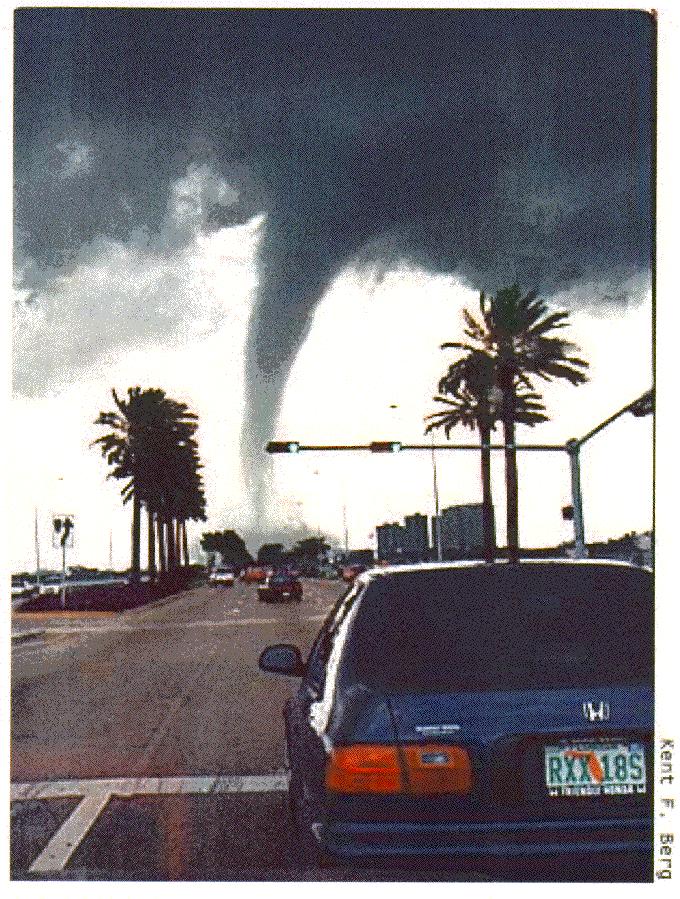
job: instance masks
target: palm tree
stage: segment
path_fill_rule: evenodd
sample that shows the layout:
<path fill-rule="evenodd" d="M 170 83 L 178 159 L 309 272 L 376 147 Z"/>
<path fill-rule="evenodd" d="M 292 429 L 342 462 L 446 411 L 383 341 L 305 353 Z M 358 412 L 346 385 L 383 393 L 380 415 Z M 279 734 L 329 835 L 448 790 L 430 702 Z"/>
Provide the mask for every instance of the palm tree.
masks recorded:
<path fill-rule="evenodd" d="M 174 428 L 164 457 L 163 498 L 163 508 L 167 546 L 168 570 L 183 564 L 188 564 L 188 549 L 186 535 L 186 523 L 188 519 L 205 520 L 205 498 L 200 471 L 202 467 L 194 434 L 197 427 L 196 417 L 188 411 L 186 405 L 174 403 L 172 419 Z"/>
<path fill-rule="evenodd" d="M 121 400 L 113 389 L 112 394 L 117 411 L 100 413 L 95 423 L 113 429 L 95 441 L 112 469 L 108 476 L 126 481 L 121 492 L 124 503 L 133 500 L 131 581 L 140 579 L 140 548 L 141 506 L 146 506 L 148 521 L 149 575 L 153 577 L 156 569 L 155 558 L 157 542 L 161 574 L 169 567 L 168 560 L 174 561 L 176 554 L 175 520 L 184 523 L 187 518 L 205 519 L 205 499 L 199 472 L 201 466 L 194 434 L 197 428 L 197 416 L 189 410 L 187 405 L 168 398 L 161 389 L 129 388 L 127 401 Z M 154 539 L 158 530 L 158 541 Z"/>
<path fill-rule="evenodd" d="M 452 347 L 470 352 L 481 351 L 493 358 L 496 384 L 502 395 L 501 418 L 503 425 L 505 451 L 508 560 L 513 563 L 519 559 L 518 484 L 515 439 L 515 426 L 518 421 L 518 392 L 522 386 L 531 391 L 533 387 L 531 377 L 536 376 L 544 380 L 565 379 L 576 387 L 588 380 L 585 371 L 589 364 L 574 354 L 579 351 L 577 346 L 551 333 L 568 325 L 569 313 L 565 311 L 552 311 L 533 291 L 523 296 L 517 284 L 498 291 L 495 297 L 480 293 L 480 322 L 467 309 L 463 311 L 466 323 L 465 334 L 469 342 L 452 342 L 443 344 L 442 348 Z"/>
<path fill-rule="evenodd" d="M 447 438 L 454 427 L 460 425 L 479 432 L 481 452 L 482 515 L 485 562 L 494 562 L 496 552 L 491 477 L 491 434 L 499 418 L 495 382 L 494 359 L 487 354 L 473 349 L 465 356 L 450 366 L 445 376 L 439 380 L 438 390 L 448 395 L 434 397 L 435 401 L 444 404 L 447 409 L 425 416 L 430 421 L 425 430 L 425 434 L 442 427 Z M 517 421 L 532 426 L 546 419 L 540 396 L 524 387 L 518 395 Z"/>
<path fill-rule="evenodd" d="M 133 500 L 132 533 L 131 582 L 138 582 L 140 578 L 140 543 L 142 460 L 143 456 L 142 439 L 144 417 L 142 411 L 144 403 L 141 388 L 137 387 L 128 389 L 128 401 L 121 400 L 113 388 L 112 395 L 117 411 L 100 412 L 95 424 L 113 428 L 110 432 L 95 440 L 92 445 L 99 445 L 103 456 L 112 469 L 108 477 L 126 481 L 121 491 L 124 504 Z"/>

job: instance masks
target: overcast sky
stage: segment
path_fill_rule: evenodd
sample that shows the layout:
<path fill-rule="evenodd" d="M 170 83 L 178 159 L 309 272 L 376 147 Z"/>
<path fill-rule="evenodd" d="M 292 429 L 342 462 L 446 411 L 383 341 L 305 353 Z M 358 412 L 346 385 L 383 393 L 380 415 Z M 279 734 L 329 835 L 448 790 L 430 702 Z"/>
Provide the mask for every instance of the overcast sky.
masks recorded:
<path fill-rule="evenodd" d="M 551 384 L 544 393 L 553 421 L 520 438 L 553 442 L 580 435 L 651 385 L 651 18 L 637 11 L 226 11 L 31 9 L 17 11 L 15 58 L 15 289 L 14 568 L 32 564 L 32 517 L 37 506 L 45 539 L 52 510 L 77 515 L 79 561 L 107 565 L 111 530 L 116 565 L 128 560 L 128 519 L 101 461 L 89 447 L 98 410 L 110 407 L 110 387 L 160 386 L 198 411 L 211 527 L 238 527 L 254 548 L 269 535 L 291 536 L 302 526 L 341 536 L 344 505 L 353 545 L 365 546 L 377 522 L 432 507 L 430 458 L 266 458 L 260 448 L 272 436 L 327 442 L 381 439 L 419 440 L 437 380 L 451 359 L 438 346 L 461 335 L 461 307 L 474 308 L 479 293 L 516 281 L 573 313 L 570 335 L 591 362 L 590 383 L 580 388 Z M 596 539 L 651 527 L 651 420 L 627 417 L 596 440 L 583 456 L 586 536 Z M 551 545 L 569 536 L 559 508 L 570 499 L 566 458 L 520 460 L 522 543 Z M 442 504 L 479 501 L 478 458 L 449 453 L 439 461 Z M 497 509 L 504 509 L 502 468 L 493 479 Z"/>

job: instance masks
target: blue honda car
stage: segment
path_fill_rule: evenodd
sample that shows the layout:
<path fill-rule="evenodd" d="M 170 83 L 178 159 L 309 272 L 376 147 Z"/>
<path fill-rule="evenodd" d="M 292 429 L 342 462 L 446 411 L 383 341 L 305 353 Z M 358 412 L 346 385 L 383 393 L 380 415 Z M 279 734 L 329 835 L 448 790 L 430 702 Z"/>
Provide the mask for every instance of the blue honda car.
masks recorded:
<path fill-rule="evenodd" d="M 641 860 L 631 879 L 646 879 L 652 843 L 653 587 L 650 570 L 618 562 L 561 560 L 512 563 L 445 563 L 370 570 L 359 577 L 331 611 L 304 663 L 298 648 L 286 643 L 266 648 L 259 659 L 263 670 L 302 678 L 300 688 L 284 709 L 286 747 L 290 766 L 290 800 L 300 846 L 321 858 L 351 860 L 439 857 L 475 859 L 564 858 L 563 879 L 580 879 L 606 862 Z"/>

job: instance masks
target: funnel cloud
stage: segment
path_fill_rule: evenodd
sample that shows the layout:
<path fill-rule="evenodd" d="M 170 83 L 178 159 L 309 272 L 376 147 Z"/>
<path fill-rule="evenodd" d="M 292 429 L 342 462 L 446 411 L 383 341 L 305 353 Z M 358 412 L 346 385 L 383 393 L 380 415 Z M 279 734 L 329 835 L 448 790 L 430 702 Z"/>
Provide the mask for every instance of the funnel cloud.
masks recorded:
<path fill-rule="evenodd" d="M 630 300 L 617 286 L 651 270 L 653 230 L 651 210 L 654 19 L 645 12 L 629 10 L 234 10 L 26 9 L 16 12 L 16 82 L 15 97 L 17 258 L 27 296 L 47 290 L 87 246 L 103 238 L 131 244 L 141 232 L 179 243 L 184 232 L 168 229 L 168 192 L 188 170 L 216 172 L 203 193 L 200 227 L 208 231 L 264 215 L 258 261 L 259 290 L 251 321 L 246 360 L 247 409 L 242 442 L 244 461 L 256 487 L 263 443 L 272 435 L 287 378 L 325 288 L 344 267 L 385 268 L 405 261 L 435 273 L 450 272 L 472 288 L 491 290 L 515 280 L 549 297 L 574 285 L 608 282 L 608 302 Z M 177 334 L 187 324 L 177 309 Z"/>

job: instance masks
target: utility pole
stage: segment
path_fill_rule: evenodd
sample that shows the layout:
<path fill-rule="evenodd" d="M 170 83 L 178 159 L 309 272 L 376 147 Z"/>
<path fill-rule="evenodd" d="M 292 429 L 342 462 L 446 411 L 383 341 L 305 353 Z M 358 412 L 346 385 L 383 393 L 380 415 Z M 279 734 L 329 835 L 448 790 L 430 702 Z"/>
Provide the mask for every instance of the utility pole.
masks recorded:
<path fill-rule="evenodd" d="M 110 529 L 109 540 L 109 571 L 113 571 L 112 556 L 112 529 Z"/>

